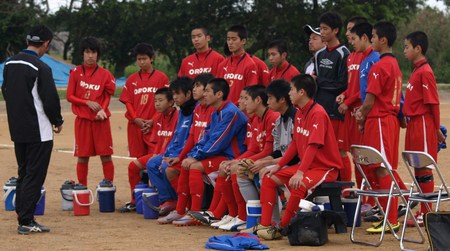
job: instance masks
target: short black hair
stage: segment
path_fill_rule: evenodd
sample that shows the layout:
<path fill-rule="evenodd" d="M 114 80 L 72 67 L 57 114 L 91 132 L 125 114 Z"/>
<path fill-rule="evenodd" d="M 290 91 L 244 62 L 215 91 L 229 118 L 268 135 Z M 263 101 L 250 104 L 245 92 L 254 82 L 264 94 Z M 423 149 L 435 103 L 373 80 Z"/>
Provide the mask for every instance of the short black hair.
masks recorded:
<path fill-rule="evenodd" d="M 324 12 L 319 18 L 319 24 L 323 23 L 327 25 L 332 29 L 338 28 L 338 32 L 337 34 L 338 36 L 342 28 L 343 24 L 342 18 L 338 13 L 334 12 Z"/>
<path fill-rule="evenodd" d="M 214 78 L 214 75 L 210 73 L 203 73 L 195 77 L 193 81 L 194 85 L 197 83 L 199 83 L 205 87 L 210 80 Z"/>
<path fill-rule="evenodd" d="M 372 32 L 373 26 L 370 24 L 366 22 L 365 23 L 361 23 L 357 24 L 352 28 L 350 32 L 355 34 L 359 37 L 361 38 L 364 34 L 365 35 L 368 37 L 370 43 L 370 39 L 372 38 Z"/>
<path fill-rule="evenodd" d="M 228 83 L 225 79 L 221 78 L 212 78 L 207 84 L 207 85 L 211 85 L 214 95 L 215 94 L 220 91 L 222 91 L 223 95 L 222 99 L 225 100 L 227 100 L 230 90 L 229 84 Z"/>
<path fill-rule="evenodd" d="M 197 26 L 191 29 L 191 31 L 192 31 L 196 29 L 198 29 L 202 30 L 202 31 L 205 36 L 209 36 L 210 34 L 209 35 L 209 30 L 205 27 L 201 26 Z"/>
<path fill-rule="evenodd" d="M 367 18 L 360 16 L 353 16 L 348 19 L 347 24 L 350 23 L 354 23 L 354 25 L 357 25 L 361 23 L 366 23 L 368 22 Z"/>
<path fill-rule="evenodd" d="M 406 40 L 409 40 L 411 44 L 414 48 L 418 46 L 420 46 L 422 50 L 422 55 L 426 55 L 426 53 L 428 49 L 428 38 L 425 32 L 421 31 L 416 31 L 411 33 L 406 36 Z"/>
<path fill-rule="evenodd" d="M 309 98 L 313 98 L 315 94 L 317 89 L 317 85 L 314 79 L 308 74 L 301 74 L 292 78 L 292 82 L 295 87 L 298 91 L 302 89 L 306 92 Z"/>
<path fill-rule="evenodd" d="M 102 46 L 100 41 L 98 38 L 90 36 L 91 37 L 86 37 L 82 39 L 80 45 L 81 51 L 81 55 L 83 55 L 84 51 L 87 49 L 89 49 L 97 53 L 98 58 L 100 57 L 102 50 Z"/>
<path fill-rule="evenodd" d="M 247 94 L 254 100 L 258 97 L 260 97 L 264 106 L 267 106 L 267 103 L 268 97 L 265 90 L 266 89 L 264 85 L 258 84 L 257 85 L 253 85 L 248 88 L 247 90 Z"/>
<path fill-rule="evenodd" d="M 145 43 L 139 43 L 134 47 L 133 52 L 134 57 L 136 57 L 139 55 L 147 55 L 151 58 L 153 58 L 155 56 L 155 52 L 153 46 L 149 44 Z"/>
<path fill-rule="evenodd" d="M 397 36 L 397 32 L 395 26 L 390 22 L 384 21 L 380 21 L 373 26 L 373 28 L 376 32 L 377 35 L 379 39 L 383 38 L 383 37 L 387 39 L 388 45 L 390 47 L 392 47 L 395 41 Z"/>
<path fill-rule="evenodd" d="M 224 55 L 228 57 L 229 56 L 232 54 L 230 50 L 229 49 L 228 44 L 226 41 L 224 44 L 223 50 L 224 48 Z"/>
<path fill-rule="evenodd" d="M 172 92 L 183 92 L 181 93 L 186 94 L 189 92 L 193 93 L 192 92 L 193 86 L 193 82 L 191 78 L 184 76 L 182 76 L 177 78 L 170 83 L 169 88 Z"/>
<path fill-rule="evenodd" d="M 161 88 L 160 88 L 155 92 L 155 96 L 160 94 L 161 95 L 165 95 L 168 101 L 173 101 L 173 97 L 172 93 L 169 88 L 165 87 Z"/>
<path fill-rule="evenodd" d="M 51 42 L 53 38 L 53 32 L 47 26 L 43 25 L 34 25 L 30 30 L 27 35 L 26 39 L 29 46 L 30 45 L 38 48 L 40 47 L 47 41 Z"/>
<path fill-rule="evenodd" d="M 240 25 L 233 25 L 235 26 L 231 26 L 227 31 L 228 32 L 236 32 L 241 40 L 243 39 L 247 39 L 248 37 L 248 32 L 246 28 L 244 26 Z"/>
<path fill-rule="evenodd" d="M 278 40 L 273 40 L 270 42 L 269 43 L 267 49 L 276 48 L 280 54 L 285 53 L 287 54 L 288 52 L 288 46 L 286 41 L 282 39 L 276 39 Z"/>
<path fill-rule="evenodd" d="M 290 83 L 286 80 L 282 79 L 278 79 L 268 83 L 270 84 L 266 87 L 266 91 L 267 95 L 271 95 L 275 97 L 277 102 L 278 101 L 282 98 L 286 99 L 286 103 L 291 107 L 292 103 L 289 96 L 290 87 Z"/>

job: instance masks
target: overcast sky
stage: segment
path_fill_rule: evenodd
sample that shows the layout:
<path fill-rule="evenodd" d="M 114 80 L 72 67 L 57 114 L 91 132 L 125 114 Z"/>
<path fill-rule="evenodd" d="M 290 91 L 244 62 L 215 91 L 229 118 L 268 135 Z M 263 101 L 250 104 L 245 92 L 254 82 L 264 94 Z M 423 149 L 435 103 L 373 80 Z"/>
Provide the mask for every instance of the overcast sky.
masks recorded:
<path fill-rule="evenodd" d="M 69 2 L 69 0 L 48 0 L 50 7 L 50 11 L 53 12 L 57 11 L 58 10 L 60 6 L 67 6 Z M 445 9 L 446 8 L 444 3 L 443 0 L 426 0 L 426 4 L 427 4 L 433 7 L 436 7 L 441 10 L 444 11 Z"/>

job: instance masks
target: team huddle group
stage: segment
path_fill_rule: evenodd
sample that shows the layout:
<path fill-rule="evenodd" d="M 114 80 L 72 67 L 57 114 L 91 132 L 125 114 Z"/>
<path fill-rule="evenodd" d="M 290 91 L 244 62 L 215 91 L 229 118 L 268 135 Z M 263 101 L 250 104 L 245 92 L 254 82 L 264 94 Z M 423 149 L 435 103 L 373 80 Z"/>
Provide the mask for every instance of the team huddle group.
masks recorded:
<path fill-rule="evenodd" d="M 439 99 L 433 72 L 425 57 L 428 45 L 426 33 L 418 31 L 410 33 L 404 40 L 404 55 L 415 65 L 404 96 L 402 92 L 402 74 L 392 50 L 396 37 L 396 28 L 392 23 L 381 21 L 372 26 L 364 17 L 353 17 L 347 21 L 346 36 L 352 47 L 352 52 L 337 39 L 344 23 L 338 13 L 326 12 L 319 17 L 319 27 L 305 26 L 304 30 L 309 36 L 309 47 L 312 57 L 302 70 L 303 74 L 287 61 L 287 43 L 283 40 L 273 40 L 267 47 L 269 60 L 273 68 L 269 70 L 263 61 L 245 51 L 248 34 L 242 25 L 231 26 L 227 31 L 226 58 L 209 47 L 210 35 L 205 27 L 194 28 L 190 35 L 196 52 L 183 59 L 177 78 L 170 82 L 167 75 L 151 66 L 156 56 L 152 46 L 144 43 L 136 44 L 134 54 L 140 70 L 129 76 L 119 99 L 126 107 L 128 142 L 130 156 L 137 158 L 127 166 L 132 200 L 118 211 L 129 212 L 136 210 L 133 190 L 141 181 L 145 169 L 151 185 L 157 187 L 161 204 L 159 224 L 172 223 L 179 226 L 205 224 L 224 230 L 254 233 L 267 240 L 282 238 L 282 229 L 286 227 L 299 208 L 300 200 L 306 198 L 320 183 L 338 180 L 352 181 L 352 164 L 348 154 L 351 144 L 371 146 L 381 151 L 393 168 L 397 180 L 402 187 L 406 188 L 397 172 L 400 127 L 406 127 L 405 150 L 427 151 L 436 161 L 439 142 L 445 140 L 440 130 Z M 77 176 L 80 183 L 87 185 L 89 157 L 99 155 L 102 161 L 104 178 L 113 181 L 114 175 L 112 140 L 108 106 L 115 89 L 115 80 L 111 73 L 96 64 L 101 54 L 100 42 L 92 36 L 81 41 L 84 63 L 71 71 L 67 92 L 67 98 L 75 115 L 75 144 L 74 155 L 78 157 Z M 364 169 L 370 183 L 375 188 L 390 189 L 391 179 L 384 168 L 376 166 Z M 247 200 L 260 200 L 262 208 L 261 222 L 250 229 L 246 229 L 246 204 Z M 417 169 L 416 175 L 423 192 L 433 192 L 433 172 Z M 366 217 L 378 222 L 382 219 L 374 201 L 366 200 Z M 397 198 L 390 205 L 389 221 L 395 231 L 399 229 Z M 206 212 L 202 206 L 206 184 L 215 188 Z M 419 224 L 427 210 L 426 205 L 422 205 L 416 216 Z M 367 232 L 380 234 L 382 226 L 375 224 Z M 285 193 L 289 194 L 284 213 L 280 216 L 282 206 L 279 197 L 286 201 Z M 386 209 L 387 199 L 379 198 L 380 204 Z M 361 184 L 361 175 L 355 172 L 357 185 Z"/>

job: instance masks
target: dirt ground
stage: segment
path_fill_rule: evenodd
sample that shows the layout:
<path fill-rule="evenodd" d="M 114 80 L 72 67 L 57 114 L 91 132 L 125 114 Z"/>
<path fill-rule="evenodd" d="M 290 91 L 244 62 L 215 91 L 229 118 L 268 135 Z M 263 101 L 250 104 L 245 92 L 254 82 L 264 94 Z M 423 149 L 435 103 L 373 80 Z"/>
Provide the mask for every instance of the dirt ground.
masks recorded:
<path fill-rule="evenodd" d="M 67 179 L 76 179 L 75 167 L 76 161 L 72 154 L 65 152 L 73 149 L 73 125 L 74 117 L 66 101 L 62 101 L 63 113 L 65 120 L 64 128 L 61 134 L 55 136 L 55 146 L 45 185 L 47 192 L 45 214 L 36 218 L 39 222 L 51 228 L 51 232 L 47 234 L 34 234 L 27 236 L 18 235 L 16 231 L 17 224 L 15 212 L 3 210 L 4 204 L 0 205 L 0 250 L 135 250 L 139 249 L 158 250 L 202 250 L 209 236 L 229 234 L 205 226 L 185 227 L 176 227 L 172 225 L 158 225 L 156 221 L 143 219 L 143 215 L 114 213 L 100 213 L 96 202 L 91 207 L 91 215 L 75 217 L 72 212 L 62 211 L 61 204 L 60 186 Z M 130 195 L 127 174 L 127 167 L 130 160 L 123 157 L 127 156 L 126 121 L 123 115 L 125 107 L 115 98 L 111 103 L 112 116 L 111 121 L 116 159 L 114 157 L 115 171 L 115 183 L 117 187 L 116 198 L 116 207 L 120 206 L 129 200 Z M 0 185 L 10 178 L 17 175 L 16 162 L 8 129 L 4 102 L 0 102 L 0 157 L 2 168 L 0 175 Z M 329 242 L 321 247 L 314 247 L 315 250 L 371 250 L 374 248 L 351 244 L 349 234 L 335 234 L 333 229 L 329 229 Z M 91 159 L 89 175 L 89 188 L 94 190 L 96 185 L 102 178 L 100 159 L 96 157 Z M 449 93 L 440 93 L 441 99 L 441 124 L 450 126 L 450 103 Z M 286 250 L 313 249 L 313 247 L 289 247 L 288 239 L 274 241 L 262 241 L 273 250 Z M 439 155 L 439 162 L 445 176 L 450 180 L 450 171 L 447 167 L 450 163 L 449 150 L 443 150 Z M 386 235 L 384 242 L 377 250 L 399 250 L 399 243 L 390 235 Z M 373 239 L 378 236 L 365 235 L 364 229 L 369 227 L 369 223 L 363 223 L 363 227 L 359 228 L 357 234 L 365 239 Z M 410 182 L 403 164 L 400 163 L 400 172 L 405 181 Z M 402 129 L 401 142 L 401 149 L 403 149 L 404 131 Z M 425 249 L 425 246 L 412 245 L 408 247 Z M 443 203 L 442 209 L 450 210 L 450 206 Z"/>

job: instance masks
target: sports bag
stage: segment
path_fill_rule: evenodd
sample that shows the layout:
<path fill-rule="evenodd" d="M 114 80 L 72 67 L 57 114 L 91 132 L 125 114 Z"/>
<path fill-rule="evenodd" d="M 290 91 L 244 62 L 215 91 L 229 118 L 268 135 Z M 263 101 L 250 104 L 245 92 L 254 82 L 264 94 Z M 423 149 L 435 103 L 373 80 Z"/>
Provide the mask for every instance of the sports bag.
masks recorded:
<path fill-rule="evenodd" d="M 450 250 L 450 212 L 431 212 L 424 215 L 424 224 L 427 232 L 428 238 L 430 245 L 430 250 L 433 251 Z"/>

